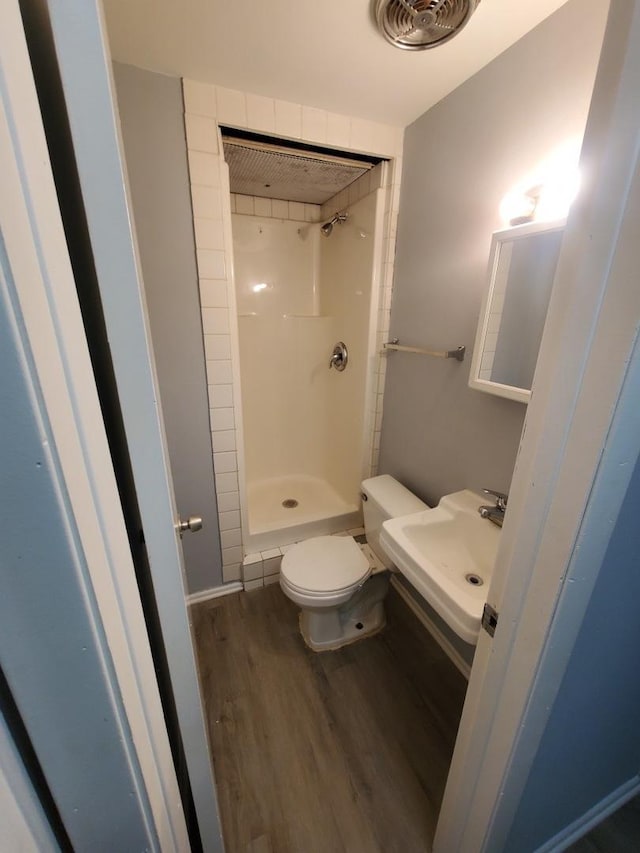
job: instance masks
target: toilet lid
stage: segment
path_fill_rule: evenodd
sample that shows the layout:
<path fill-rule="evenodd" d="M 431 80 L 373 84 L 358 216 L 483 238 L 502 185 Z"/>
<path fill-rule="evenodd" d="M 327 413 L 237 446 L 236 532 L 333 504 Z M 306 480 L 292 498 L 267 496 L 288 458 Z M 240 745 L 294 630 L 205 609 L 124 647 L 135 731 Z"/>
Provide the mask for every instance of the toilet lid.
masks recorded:
<path fill-rule="evenodd" d="M 358 584 L 366 578 L 370 571 L 369 562 L 352 537 L 323 536 L 313 538 L 297 544 L 287 551 L 282 558 L 281 571 L 286 580 L 293 586 L 306 591 L 322 593 L 336 592 Z"/>

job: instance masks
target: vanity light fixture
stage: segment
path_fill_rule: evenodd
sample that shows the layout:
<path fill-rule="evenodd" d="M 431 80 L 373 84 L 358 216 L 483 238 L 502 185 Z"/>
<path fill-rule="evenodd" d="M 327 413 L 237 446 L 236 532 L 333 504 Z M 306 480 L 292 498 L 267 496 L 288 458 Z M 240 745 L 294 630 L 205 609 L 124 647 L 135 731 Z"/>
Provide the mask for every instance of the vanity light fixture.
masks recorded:
<path fill-rule="evenodd" d="M 525 191 L 517 201 L 517 213 L 513 216 L 509 218 L 509 225 L 514 226 L 532 222 L 536 219 L 536 214 L 538 206 L 543 189 L 542 185 L 538 184 Z M 516 200 L 514 200 L 514 209 L 516 205 Z"/>
<path fill-rule="evenodd" d="M 504 197 L 500 206 L 500 215 L 505 225 L 515 226 L 532 222 L 547 222 L 566 218 L 570 206 L 577 194 L 580 182 L 578 168 L 578 163 L 581 139 L 573 139 L 558 148 Z"/>

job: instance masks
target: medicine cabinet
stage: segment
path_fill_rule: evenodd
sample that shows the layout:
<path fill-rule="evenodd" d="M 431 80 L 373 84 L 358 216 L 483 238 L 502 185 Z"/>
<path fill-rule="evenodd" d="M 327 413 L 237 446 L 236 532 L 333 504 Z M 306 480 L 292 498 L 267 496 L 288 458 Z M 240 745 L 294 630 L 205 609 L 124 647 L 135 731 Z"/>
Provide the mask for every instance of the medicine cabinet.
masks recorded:
<path fill-rule="evenodd" d="M 474 389 L 526 403 L 530 399 L 532 383 L 545 322 L 564 229 L 565 220 L 542 223 L 534 222 L 495 232 L 492 237 L 488 281 L 478 325 L 469 381 L 469 385 Z"/>

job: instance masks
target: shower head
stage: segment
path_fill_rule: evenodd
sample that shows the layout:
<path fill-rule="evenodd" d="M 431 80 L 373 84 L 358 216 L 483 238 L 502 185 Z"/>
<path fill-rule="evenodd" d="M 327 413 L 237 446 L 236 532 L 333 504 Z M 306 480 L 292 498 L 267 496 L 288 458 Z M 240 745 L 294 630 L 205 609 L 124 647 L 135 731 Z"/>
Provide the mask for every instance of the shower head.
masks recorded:
<path fill-rule="evenodd" d="M 341 212 L 336 212 L 330 221 L 321 226 L 321 232 L 323 235 L 328 237 L 331 233 L 335 224 L 342 224 L 348 219 L 349 215 L 346 211 Z"/>

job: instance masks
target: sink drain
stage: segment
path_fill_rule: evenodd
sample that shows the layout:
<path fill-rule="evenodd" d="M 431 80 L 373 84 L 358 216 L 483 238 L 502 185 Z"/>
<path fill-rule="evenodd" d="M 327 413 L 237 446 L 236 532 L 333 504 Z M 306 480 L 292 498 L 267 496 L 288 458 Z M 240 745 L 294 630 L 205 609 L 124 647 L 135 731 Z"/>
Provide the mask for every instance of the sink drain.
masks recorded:
<path fill-rule="evenodd" d="M 298 506 L 298 502 L 296 499 L 290 498 L 283 501 L 282 500 L 282 505 L 283 507 L 288 509 L 290 508 L 294 508 Z"/>
<path fill-rule="evenodd" d="M 476 586 L 481 586 L 484 582 L 482 578 L 476 574 L 470 573 L 465 576 L 465 580 L 470 584 Z"/>

